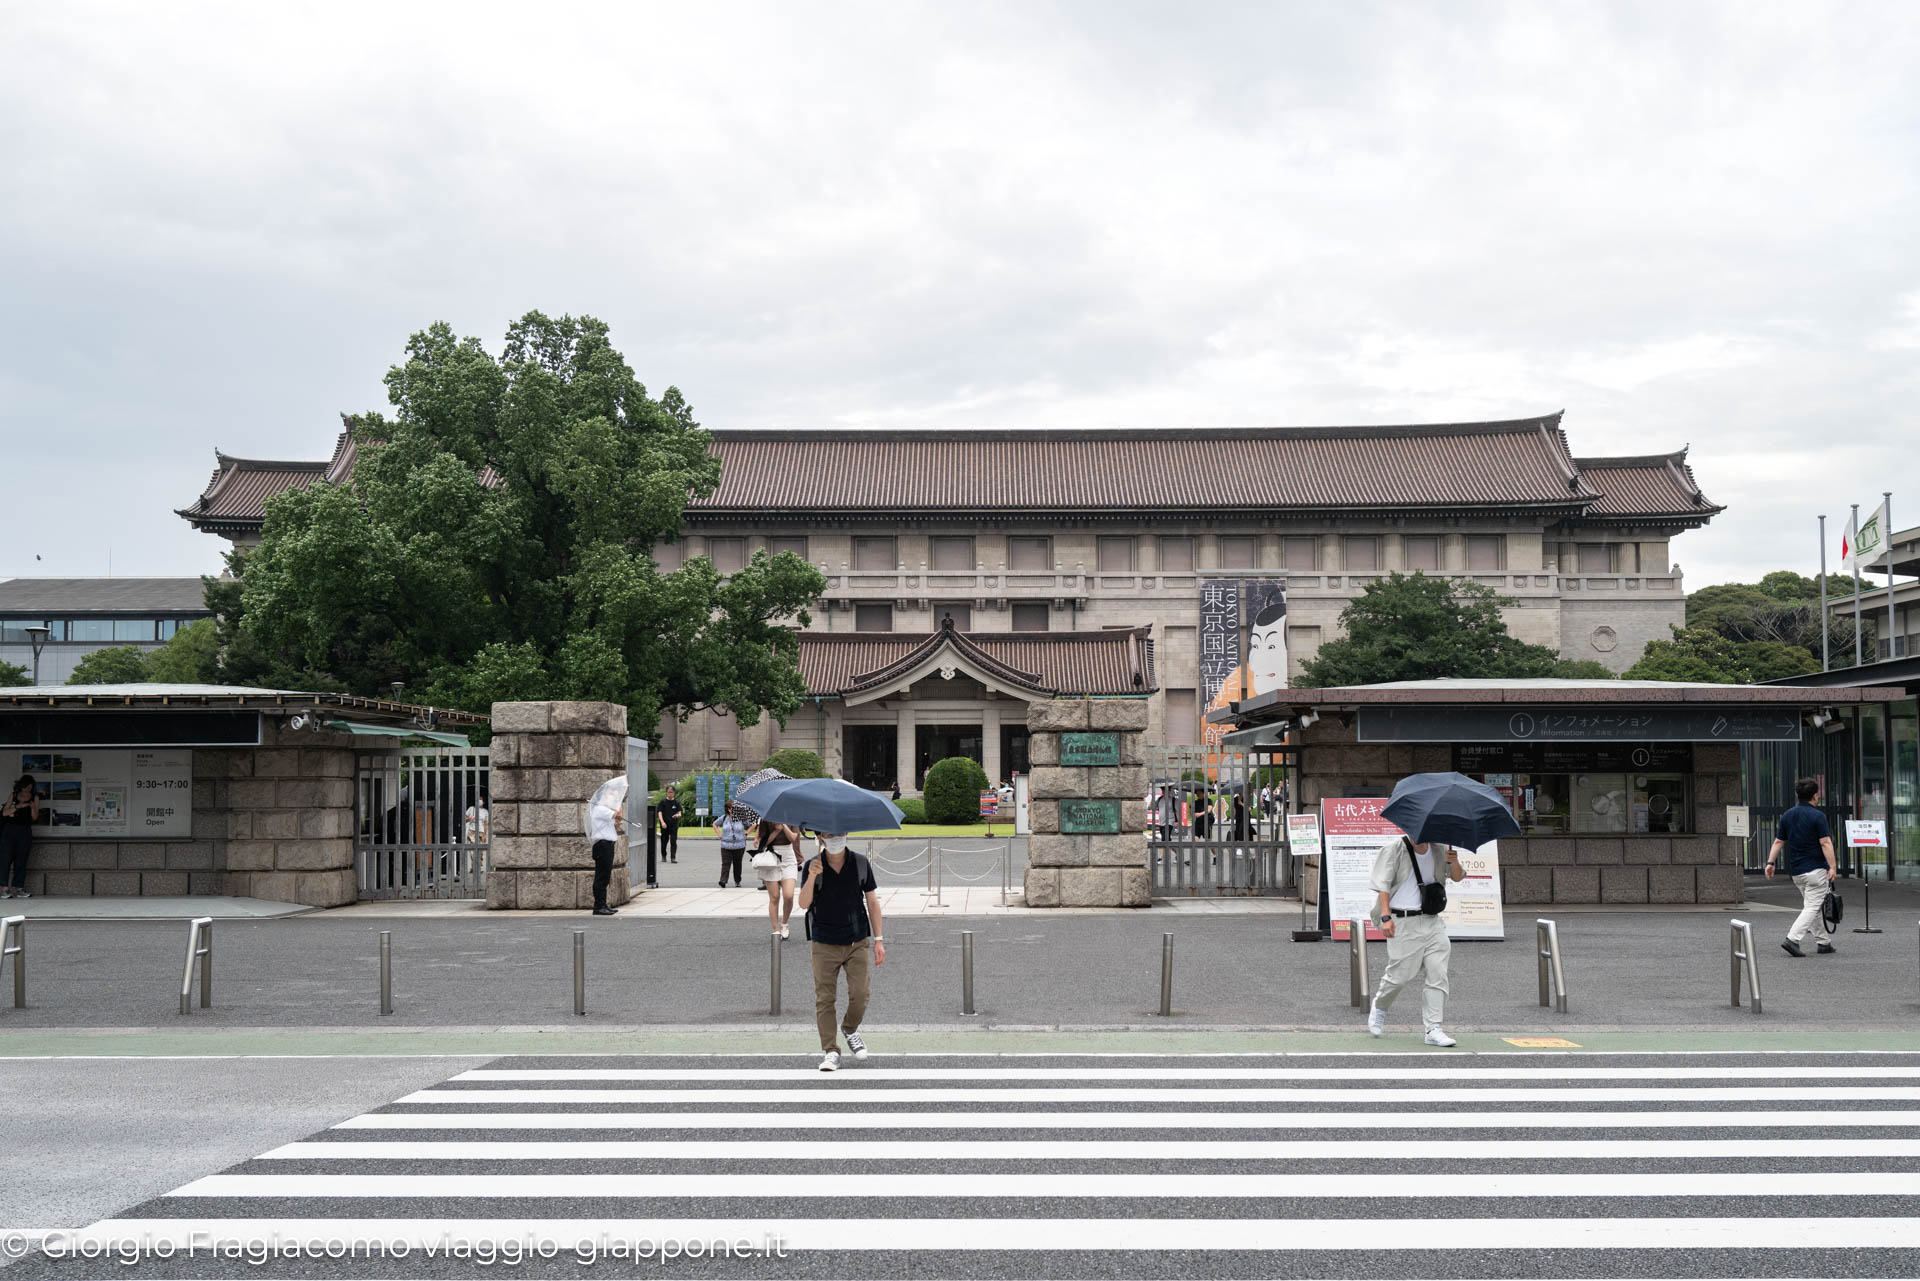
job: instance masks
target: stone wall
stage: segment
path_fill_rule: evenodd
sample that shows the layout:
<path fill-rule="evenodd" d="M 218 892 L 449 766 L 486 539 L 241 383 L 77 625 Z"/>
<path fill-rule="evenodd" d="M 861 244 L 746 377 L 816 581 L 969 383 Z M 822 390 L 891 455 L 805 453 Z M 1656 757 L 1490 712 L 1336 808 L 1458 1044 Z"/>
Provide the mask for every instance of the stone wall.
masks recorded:
<path fill-rule="evenodd" d="M 1027 706 L 1031 772 L 1030 789 L 1032 834 L 1028 840 L 1028 868 L 1025 875 L 1025 902 L 1028 907 L 1149 906 L 1151 901 L 1144 797 L 1148 786 L 1141 741 L 1149 723 L 1149 705 L 1144 698 L 1058 699 Z M 1118 740 L 1118 763 L 1110 765 L 1062 765 L 1062 734 L 1111 731 Z M 1117 820 L 1114 832 L 1063 832 L 1062 806 L 1073 801 L 1110 801 Z"/>
<path fill-rule="evenodd" d="M 585 909 L 592 907 L 593 847 L 588 835 L 586 802 L 598 786 L 625 770 L 627 717 L 624 706 L 597 702 L 513 702 L 492 705 L 491 784 L 492 813 L 487 898 L 489 908 Z M 618 906 L 630 897 L 625 838 L 617 846 L 607 902 Z M 641 780 L 632 797 L 643 798 L 645 780 Z"/>

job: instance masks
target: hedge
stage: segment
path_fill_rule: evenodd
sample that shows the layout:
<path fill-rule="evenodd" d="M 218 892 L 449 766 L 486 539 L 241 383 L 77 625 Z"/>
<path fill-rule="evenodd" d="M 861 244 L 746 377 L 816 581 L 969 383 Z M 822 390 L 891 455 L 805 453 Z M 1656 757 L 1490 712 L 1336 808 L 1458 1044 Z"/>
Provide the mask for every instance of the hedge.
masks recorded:
<path fill-rule="evenodd" d="M 919 797 L 904 797 L 894 802 L 902 813 L 902 822 L 906 824 L 923 824 L 927 821 L 925 802 Z"/>
<path fill-rule="evenodd" d="M 793 778 L 823 778 L 827 776 L 822 759 L 818 753 L 802 749 L 787 748 L 775 751 L 764 761 L 762 768 L 776 769 Z"/>
<path fill-rule="evenodd" d="M 988 781 L 983 767 L 971 758 L 953 757 L 938 762 L 929 769 L 922 787 L 926 821 L 935 824 L 964 824 L 979 821 L 979 795 L 988 788 Z"/>

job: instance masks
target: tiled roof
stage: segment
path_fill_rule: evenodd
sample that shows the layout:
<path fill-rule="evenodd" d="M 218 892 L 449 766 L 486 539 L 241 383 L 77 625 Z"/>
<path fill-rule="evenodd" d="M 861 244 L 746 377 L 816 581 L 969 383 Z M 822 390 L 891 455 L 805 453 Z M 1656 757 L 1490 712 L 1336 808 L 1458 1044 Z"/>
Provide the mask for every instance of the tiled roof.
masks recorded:
<path fill-rule="evenodd" d="M 843 696 L 869 690 L 907 674 L 947 647 L 1010 685 L 1037 694 L 1147 694 L 1157 689 L 1150 627 L 1089 632 L 978 633 L 944 629 L 933 633 L 799 633 L 799 667 L 811 696 Z"/>
<path fill-rule="evenodd" d="M 1671 454 L 1612 458 L 1584 458 L 1575 460 L 1587 484 L 1603 496 L 1582 514 L 1583 518 L 1633 518 L 1651 516 L 1678 516 L 1705 520 L 1725 508 L 1707 501 L 1686 461 L 1687 452 L 1684 448 Z"/>
<path fill-rule="evenodd" d="M 724 463 L 718 491 L 689 505 L 692 512 L 1033 512 L 1114 509 L 1133 511 L 1309 510 L 1370 508 L 1551 507 L 1574 511 L 1597 496 L 1581 484 L 1560 429 L 1560 414 L 1505 422 L 1386 427 L 1061 431 L 714 431 L 713 448 Z"/>
<path fill-rule="evenodd" d="M 207 614 L 204 583 L 201 578 L 17 578 L 0 581 L 0 614 L 28 613 L 65 616 L 93 613 L 140 613 Z"/>
<path fill-rule="evenodd" d="M 175 511 L 197 528 L 219 528 L 240 525 L 258 526 L 264 519 L 266 499 L 291 489 L 301 488 L 327 477 L 330 464 L 324 461 L 310 462 L 235 458 L 216 452 L 217 466 L 204 493 L 188 508 Z"/>

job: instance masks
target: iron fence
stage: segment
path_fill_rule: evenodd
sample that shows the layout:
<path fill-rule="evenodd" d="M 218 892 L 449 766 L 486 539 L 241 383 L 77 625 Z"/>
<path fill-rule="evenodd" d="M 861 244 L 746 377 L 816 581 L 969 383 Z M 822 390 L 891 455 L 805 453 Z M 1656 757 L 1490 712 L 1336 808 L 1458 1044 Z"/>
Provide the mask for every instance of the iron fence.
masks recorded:
<path fill-rule="evenodd" d="M 484 898 L 491 821 L 488 748 L 441 747 L 357 754 L 355 780 L 355 858 L 358 892 L 360 899 Z"/>
<path fill-rule="evenodd" d="M 1297 783 L 1291 752 L 1285 748 L 1232 750 L 1195 746 L 1169 746 L 1148 749 L 1149 789 L 1146 799 L 1150 862 L 1154 894 L 1272 895 L 1292 889 L 1292 868 L 1286 855 L 1285 816 Z"/>

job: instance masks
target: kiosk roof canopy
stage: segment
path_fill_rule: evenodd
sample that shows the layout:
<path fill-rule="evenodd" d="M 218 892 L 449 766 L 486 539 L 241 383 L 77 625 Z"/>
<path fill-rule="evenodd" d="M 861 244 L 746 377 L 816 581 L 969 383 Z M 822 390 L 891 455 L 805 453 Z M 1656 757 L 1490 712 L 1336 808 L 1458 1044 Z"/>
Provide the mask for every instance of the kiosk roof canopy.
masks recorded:
<path fill-rule="evenodd" d="M 360 718 L 373 721 L 411 722 L 424 719 L 432 712 L 435 723 L 467 725 L 487 723 L 488 716 L 459 710 L 442 709 L 340 693 L 292 691 L 210 685 L 141 683 L 109 685 L 72 685 L 0 688 L 0 710 L 70 710 L 97 709 L 173 711 L 197 708 L 285 712 L 351 709 Z"/>

